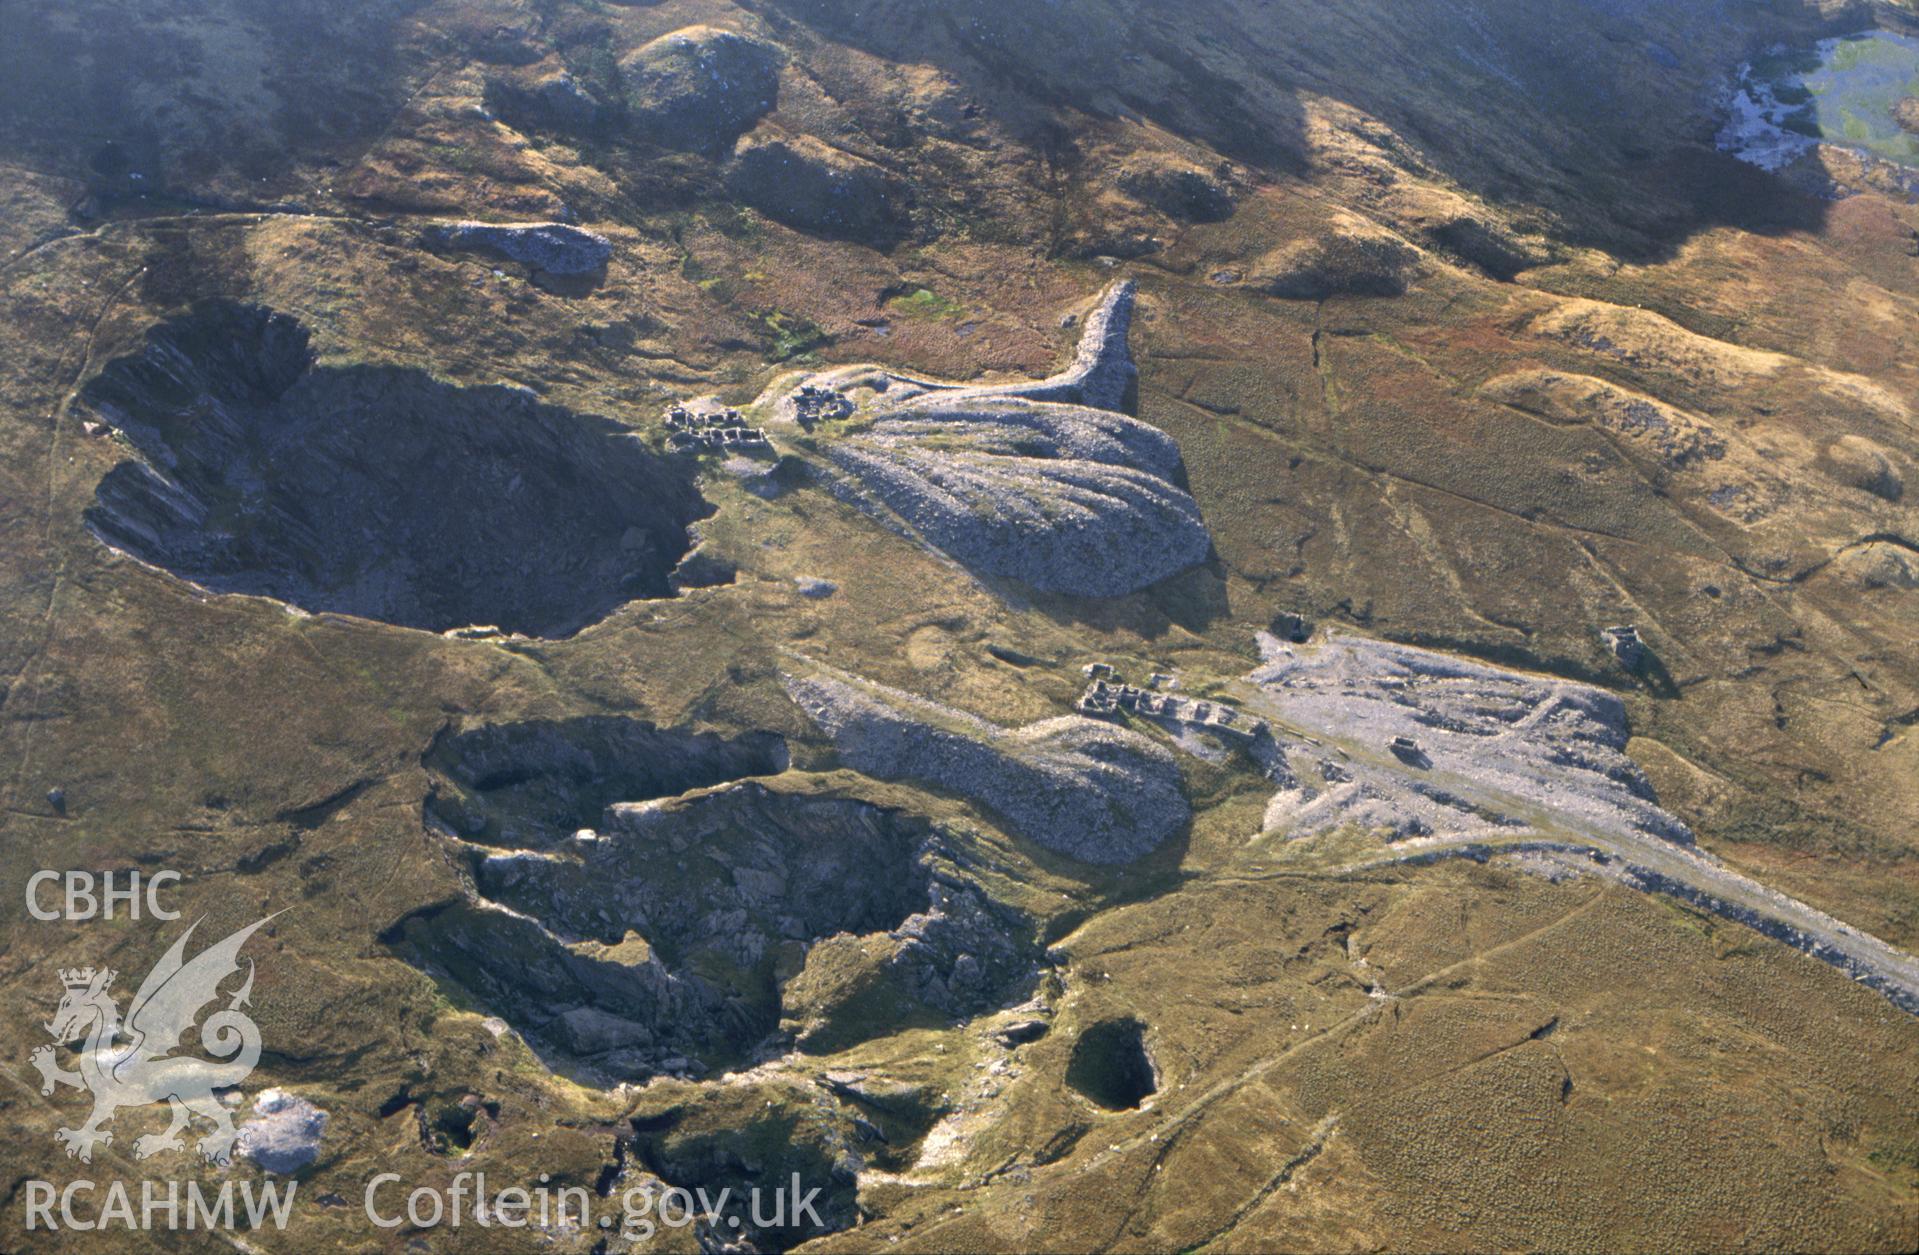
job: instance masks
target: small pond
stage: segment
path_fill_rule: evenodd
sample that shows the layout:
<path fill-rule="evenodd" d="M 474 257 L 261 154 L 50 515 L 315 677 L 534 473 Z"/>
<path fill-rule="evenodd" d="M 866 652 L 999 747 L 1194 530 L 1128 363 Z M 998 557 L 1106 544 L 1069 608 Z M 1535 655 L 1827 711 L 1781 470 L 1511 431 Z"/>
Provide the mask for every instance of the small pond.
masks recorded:
<path fill-rule="evenodd" d="M 1849 148 L 1904 166 L 1919 168 L 1919 39 L 1877 30 L 1828 39 L 1803 49 L 1776 48 L 1740 68 L 1727 122 L 1719 136 L 1719 147 L 1766 169 L 1779 169 L 1821 141 Z"/>

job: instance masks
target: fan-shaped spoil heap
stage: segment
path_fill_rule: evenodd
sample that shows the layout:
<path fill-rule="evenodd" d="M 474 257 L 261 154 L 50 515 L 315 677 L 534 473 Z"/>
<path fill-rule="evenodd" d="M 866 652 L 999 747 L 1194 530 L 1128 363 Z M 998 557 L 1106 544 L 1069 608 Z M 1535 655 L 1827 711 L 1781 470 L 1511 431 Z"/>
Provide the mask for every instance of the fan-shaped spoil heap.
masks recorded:
<path fill-rule="evenodd" d="M 1629 735 L 1624 707 L 1617 696 L 1591 685 L 1504 669 L 1422 648 L 1336 634 L 1319 645 L 1297 648 L 1264 637 L 1265 663 L 1251 675 L 1289 725 L 1330 741 L 1345 738 L 1372 751 L 1387 770 L 1304 743 L 1291 743 L 1277 775 L 1283 786 L 1269 809 L 1266 828 L 1302 836 L 1351 824 L 1385 830 L 1395 837 L 1484 837 L 1533 830 L 1545 815 L 1600 832 L 1690 846 L 1693 838 L 1683 823 L 1659 806 L 1643 773 L 1625 752 Z M 1396 737 L 1414 743 L 1412 770 L 1385 753 Z"/>
<path fill-rule="evenodd" d="M 924 540 L 980 575 L 1016 579 L 1038 590 L 1084 596 L 1118 596 L 1134 592 L 1206 559 L 1211 542 L 1196 502 L 1182 485 L 1183 469 L 1177 445 L 1162 432 L 1122 412 L 1137 403 L 1137 374 L 1127 347 L 1134 288 L 1129 281 L 1115 284 L 1089 319 L 1072 369 L 1042 381 L 995 386 L 961 387 L 905 378 L 873 367 L 847 368 L 815 377 L 806 383 L 864 397 L 848 429 L 822 431 L 828 458 Z"/>
<path fill-rule="evenodd" d="M 917 781 L 959 795 L 1003 820 L 1012 831 L 1047 849 L 1093 864 L 1118 865 L 1151 853 L 1180 830 L 1191 816 L 1172 754 L 1140 734 L 1074 715 L 1007 730 L 914 696 L 822 670 L 821 674 L 787 682 L 793 697 L 831 737 L 842 759 L 853 769 L 881 779 Z"/>
<path fill-rule="evenodd" d="M 212 302 L 149 331 L 143 352 L 114 361 L 84 389 L 83 400 L 143 455 L 120 463 L 102 479 L 86 518 L 94 533 L 111 546 L 216 591 L 270 595 L 310 611 L 339 611 L 432 631 L 479 623 L 537 636 L 568 636 L 628 599 L 670 596 L 669 576 L 688 547 L 687 526 L 711 512 L 694 487 L 689 468 L 654 454 L 609 421 L 540 402 L 527 390 L 503 386 L 458 387 L 405 367 L 315 365 L 305 329 L 291 317 L 254 306 Z"/>

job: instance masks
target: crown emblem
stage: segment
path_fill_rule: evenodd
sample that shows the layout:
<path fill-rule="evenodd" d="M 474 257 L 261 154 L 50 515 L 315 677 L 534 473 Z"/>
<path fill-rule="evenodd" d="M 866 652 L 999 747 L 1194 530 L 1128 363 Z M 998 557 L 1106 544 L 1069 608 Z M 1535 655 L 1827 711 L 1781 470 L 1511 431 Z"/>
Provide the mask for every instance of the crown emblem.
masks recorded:
<path fill-rule="evenodd" d="M 82 989 L 88 987 L 99 973 L 92 966 L 73 969 L 60 969 L 58 975 L 64 986 L 70 989 Z M 105 975 L 108 981 L 112 980 L 113 973 L 109 970 Z"/>

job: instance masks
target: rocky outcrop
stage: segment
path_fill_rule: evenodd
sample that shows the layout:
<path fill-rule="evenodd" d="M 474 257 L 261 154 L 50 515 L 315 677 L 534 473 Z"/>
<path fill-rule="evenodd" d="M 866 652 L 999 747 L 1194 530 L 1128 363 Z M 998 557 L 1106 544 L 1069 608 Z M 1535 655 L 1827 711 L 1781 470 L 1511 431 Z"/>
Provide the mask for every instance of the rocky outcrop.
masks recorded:
<path fill-rule="evenodd" d="M 1130 282 L 1116 285 L 1088 318 L 1072 367 L 1044 380 L 1004 385 L 954 386 L 897 376 L 876 368 L 847 368 L 816 377 L 810 385 L 842 395 L 866 394 L 851 421 L 825 445 L 826 457 L 860 487 L 862 501 L 878 504 L 930 544 L 979 574 L 1014 579 L 1040 590 L 1086 596 L 1129 594 L 1205 560 L 1211 543 L 1197 504 L 1185 488 L 1178 447 L 1162 432 L 1119 411 L 1137 400 L 1137 373 L 1126 344 L 1134 296 Z"/>
<path fill-rule="evenodd" d="M 1015 833 L 1049 850 L 1089 863 L 1117 866 L 1147 855 L 1178 833 L 1191 817 L 1172 754 L 1140 734 L 1074 715 L 1009 730 L 913 696 L 846 677 L 823 673 L 789 680 L 788 691 L 832 739 L 842 759 L 853 769 L 884 780 L 910 780 L 951 792 L 991 813 Z"/>
<path fill-rule="evenodd" d="M 521 129 L 537 129 L 588 133 L 606 121 L 608 110 L 563 67 L 550 66 L 500 73 L 487 78 L 483 98 L 488 109 L 510 124 Z"/>
<path fill-rule="evenodd" d="M 1317 236 L 1295 241 L 1268 253 L 1252 266 L 1247 283 L 1263 292 L 1288 299 L 1319 300 L 1335 296 L 1395 296 L 1404 293 L 1419 269 L 1419 253 L 1395 235 L 1354 221 Z"/>
<path fill-rule="evenodd" d="M 1857 434 L 1847 434 L 1830 443 L 1822 452 L 1819 464 L 1835 481 L 1896 504 L 1903 500 L 1905 480 L 1892 452 L 1877 442 Z"/>
<path fill-rule="evenodd" d="M 1488 398 L 1549 420 L 1568 423 L 1590 422 L 1603 429 L 1637 442 L 1669 469 L 1682 470 L 1726 458 L 1729 443 L 1702 417 L 1596 377 L 1538 368 L 1503 375 L 1482 384 L 1481 393 Z"/>
<path fill-rule="evenodd" d="M 880 246 L 895 242 L 909 225 L 905 182 L 882 167 L 805 135 L 796 135 L 764 127 L 740 139 L 726 171 L 727 188 L 734 196 L 770 218 L 803 231 Z"/>
<path fill-rule="evenodd" d="M 570 635 L 628 599 L 670 596 L 669 574 L 688 544 L 687 527 L 710 511 L 677 461 L 656 456 L 615 424 L 542 402 L 524 388 L 456 387 L 406 367 L 315 365 L 305 329 L 295 319 L 258 307 L 213 302 L 152 329 L 141 352 L 113 361 L 82 389 L 81 400 L 139 452 L 104 476 L 85 519 L 104 543 L 212 590 L 272 596 L 308 611 L 336 611 L 437 631 L 479 623 L 540 637 Z"/>
<path fill-rule="evenodd" d="M 488 252 L 555 276 L 571 277 L 595 274 L 604 270 L 611 257 L 611 242 L 599 234 L 563 223 L 547 222 L 504 224 L 463 221 L 436 225 L 426 230 L 425 239 L 430 247 Z"/>
<path fill-rule="evenodd" d="M 778 95 L 780 54 L 771 44 L 736 31 L 702 25 L 669 32 L 626 55 L 619 64 L 629 119 L 641 139 L 670 148 L 717 154 L 774 107 Z"/>
<path fill-rule="evenodd" d="M 1219 222 L 1230 217 L 1236 208 L 1232 188 L 1223 178 L 1200 167 L 1165 154 L 1145 153 L 1129 159 L 1120 169 L 1117 182 L 1123 192 L 1173 218 L 1193 222 Z"/>
<path fill-rule="evenodd" d="M 1919 549 L 1889 540 L 1872 540 L 1848 547 L 1834 560 L 1836 566 L 1867 589 L 1889 589 L 1907 591 L 1919 590 Z"/>
<path fill-rule="evenodd" d="M 1909 96 L 1902 96 L 1894 105 L 1891 112 L 1894 120 L 1900 127 L 1910 133 L 1919 134 L 1919 97 Z"/>

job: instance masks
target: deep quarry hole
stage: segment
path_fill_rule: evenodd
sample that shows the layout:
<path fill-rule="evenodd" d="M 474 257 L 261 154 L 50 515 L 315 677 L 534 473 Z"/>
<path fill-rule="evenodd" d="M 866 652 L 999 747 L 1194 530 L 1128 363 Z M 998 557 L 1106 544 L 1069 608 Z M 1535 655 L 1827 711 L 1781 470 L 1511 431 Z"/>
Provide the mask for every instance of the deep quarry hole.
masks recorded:
<path fill-rule="evenodd" d="M 428 811 L 461 838 L 489 845 L 542 850 L 580 829 L 598 825 L 606 808 L 615 803 L 653 800 L 759 775 L 775 775 L 787 768 L 789 757 L 784 739 L 771 733 L 748 733 L 734 738 L 656 726 L 650 722 L 622 716 L 588 716 L 576 718 L 489 724 L 461 732 L 442 731 L 424 757 L 434 785 L 427 801 Z"/>
<path fill-rule="evenodd" d="M 768 1047 L 809 1049 L 822 1040 L 857 1042 L 911 1023 L 974 1015 L 1034 978 L 1034 928 L 1023 911 L 994 901 L 952 857 L 952 837 L 924 817 L 793 782 L 785 739 L 766 731 L 724 735 L 611 714 L 445 728 L 421 756 L 431 786 L 422 806 L 426 831 L 463 872 L 462 896 L 413 912 L 382 932 L 392 952 L 433 977 L 455 1001 L 508 1022 L 553 1070 L 592 1085 L 731 1069 L 761 1058 Z"/>
<path fill-rule="evenodd" d="M 1098 1105 L 1112 1111 L 1134 1110 L 1158 1089 L 1158 1074 L 1145 1043 L 1146 1025 L 1136 1018 L 1124 1017 L 1096 1022 L 1081 1033 L 1074 1046 L 1065 1077 L 1068 1085 Z"/>
<path fill-rule="evenodd" d="M 296 319 L 260 306 L 207 302 L 150 330 L 141 352 L 113 360 L 82 390 L 82 401 L 140 451 L 105 474 L 85 518 L 104 543 L 212 590 L 271 596 L 312 612 L 335 611 L 433 631 L 478 624 L 544 638 L 571 635 L 630 599 L 670 597 L 672 570 L 689 549 L 688 526 L 713 512 L 696 490 L 689 464 L 654 453 L 612 421 L 543 402 L 527 389 L 498 385 L 460 387 L 403 366 L 317 365 L 307 331 Z"/>
<path fill-rule="evenodd" d="M 785 741 L 769 732 L 723 737 L 614 715 L 484 725 L 440 734 L 422 757 L 433 785 L 424 805 L 428 827 L 467 868 L 468 894 L 400 920 L 382 939 L 401 956 L 452 987 L 451 993 L 513 1024 L 551 1067 L 594 1084 L 737 1065 L 782 1026 L 786 985 L 820 941 L 878 947 L 874 963 L 899 962 L 893 931 L 940 903 L 967 920 L 964 889 L 935 886 L 935 829 L 923 818 L 852 799 L 772 788 L 750 777 L 778 775 L 788 766 Z M 967 936 L 978 987 L 960 991 L 968 999 L 986 998 L 1016 967 L 1016 946 L 1001 955 Z M 948 973 L 959 958 L 947 923 L 922 932 L 915 962 Z"/>

